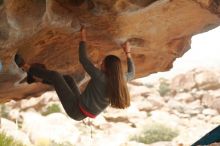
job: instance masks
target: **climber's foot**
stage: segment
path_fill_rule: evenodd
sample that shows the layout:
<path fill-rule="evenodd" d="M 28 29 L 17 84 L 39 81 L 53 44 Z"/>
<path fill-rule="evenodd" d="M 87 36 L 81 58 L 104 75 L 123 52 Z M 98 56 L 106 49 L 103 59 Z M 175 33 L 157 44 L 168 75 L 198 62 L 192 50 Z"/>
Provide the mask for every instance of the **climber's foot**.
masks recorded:
<path fill-rule="evenodd" d="M 30 83 L 39 82 L 43 82 L 43 79 L 39 78 L 35 76 L 28 70 L 27 73 L 27 83 L 32 84 Z M 46 69 L 45 65 L 39 63 L 35 63 L 31 65 L 30 68 L 32 67 L 36 67 Z"/>
<path fill-rule="evenodd" d="M 16 54 L 14 58 L 14 60 L 17 66 L 23 70 L 23 71 L 27 72 L 29 70 L 30 66 L 31 65 L 28 65 L 20 54 Z"/>

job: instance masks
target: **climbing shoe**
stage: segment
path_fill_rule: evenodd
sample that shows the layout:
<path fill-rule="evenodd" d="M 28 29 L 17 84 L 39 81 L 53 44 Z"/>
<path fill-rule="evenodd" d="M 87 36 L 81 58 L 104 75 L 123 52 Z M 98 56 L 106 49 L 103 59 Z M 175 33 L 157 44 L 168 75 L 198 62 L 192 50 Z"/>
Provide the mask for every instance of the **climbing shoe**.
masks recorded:
<path fill-rule="evenodd" d="M 17 54 L 16 54 L 14 58 L 14 60 L 18 67 L 21 68 L 25 63 L 25 62 L 21 55 Z"/>
<path fill-rule="evenodd" d="M 36 82 L 36 81 L 33 76 L 34 76 L 32 72 L 31 73 L 31 68 L 36 68 L 34 67 L 46 69 L 45 65 L 38 63 L 33 63 L 35 64 L 31 64 L 31 66 L 27 73 L 27 83 L 30 84 Z M 46 82 L 45 80 L 44 82 Z"/>

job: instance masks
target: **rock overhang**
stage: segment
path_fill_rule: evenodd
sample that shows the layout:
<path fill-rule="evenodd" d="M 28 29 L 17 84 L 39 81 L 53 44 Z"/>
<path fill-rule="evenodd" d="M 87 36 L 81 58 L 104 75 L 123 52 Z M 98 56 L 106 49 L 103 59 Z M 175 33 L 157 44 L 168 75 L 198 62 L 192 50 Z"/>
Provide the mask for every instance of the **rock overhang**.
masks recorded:
<path fill-rule="evenodd" d="M 196 34 L 215 28 L 220 24 L 220 2 L 217 0 L 151 0 L 145 1 L 123 0 L 90 0 L 86 1 L 78 0 L 3 0 L 0 3 L 0 57 L 3 67 L 0 73 L 0 101 L 5 102 L 11 99 L 19 100 L 25 98 L 38 95 L 53 88 L 40 84 L 34 84 L 18 83 L 24 77 L 24 73 L 15 66 L 13 57 L 17 51 L 23 56 L 28 63 L 32 63 L 37 62 L 45 64 L 47 68 L 58 71 L 64 74 L 70 74 L 83 86 L 86 79 L 86 74 L 78 60 L 78 51 L 79 33 L 80 25 L 83 24 L 87 27 L 88 43 L 88 53 L 92 61 L 97 65 L 107 54 L 114 54 L 118 56 L 122 59 L 125 69 L 126 67 L 126 58 L 120 46 L 120 44 L 127 40 L 132 44 L 132 54 L 136 67 L 136 78 L 143 77 L 153 73 L 169 70 L 172 66 L 173 61 L 177 58 L 182 56 L 190 47 L 191 37 Z"/>

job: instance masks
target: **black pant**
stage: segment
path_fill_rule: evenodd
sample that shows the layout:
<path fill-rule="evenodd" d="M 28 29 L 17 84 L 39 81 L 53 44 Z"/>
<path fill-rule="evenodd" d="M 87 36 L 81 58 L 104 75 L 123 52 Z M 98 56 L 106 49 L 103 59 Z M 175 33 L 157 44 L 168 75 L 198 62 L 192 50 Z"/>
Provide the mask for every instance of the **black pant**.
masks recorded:
<path fill-rule="evenodd" d="M 46 82 L 54 86 L 56 92 L 60 100 L 63 107 L 68 115 L 69 116 L 74 119 L 79 121 L 80 120 L 81 120 L 87 117 L 80 111 L 79 105 L 80 95 L 81 94 L 79 89 L 75 81 L 72 77 L 68 75 L 64 75 L 64 76 L 57 72 L 34 66 L 30 68 L 29 72 L 33 75 L 42 79 Z"/>

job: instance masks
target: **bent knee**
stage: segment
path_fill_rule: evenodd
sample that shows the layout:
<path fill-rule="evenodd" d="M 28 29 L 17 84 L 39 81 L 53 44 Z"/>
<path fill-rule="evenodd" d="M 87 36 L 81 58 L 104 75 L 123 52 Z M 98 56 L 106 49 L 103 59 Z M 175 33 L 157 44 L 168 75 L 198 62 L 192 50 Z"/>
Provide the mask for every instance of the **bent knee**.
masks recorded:
<path fill-rule="evenodd" d="M 61 76 L 61 74 L 56 71 L 50 71 L 50 77 L 52 78 L 56 78 Z"/>

